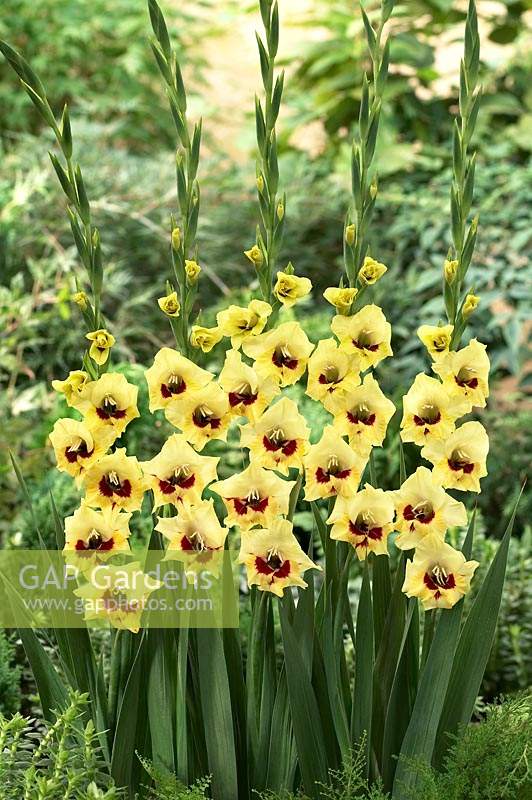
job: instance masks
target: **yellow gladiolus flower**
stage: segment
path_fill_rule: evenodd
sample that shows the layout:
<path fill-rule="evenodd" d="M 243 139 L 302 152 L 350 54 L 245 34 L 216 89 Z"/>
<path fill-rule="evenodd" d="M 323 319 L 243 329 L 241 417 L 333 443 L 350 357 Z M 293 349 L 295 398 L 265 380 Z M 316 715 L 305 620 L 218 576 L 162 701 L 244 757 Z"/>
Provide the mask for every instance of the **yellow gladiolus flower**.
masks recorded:
<path fill-rule="evenodd" d="M 156 354 L 153 365 L 145 371 L 145 377 L 148 385 L 149 395 L 149 409 L 152 413 L 156 410 L 166 408 L 172 401 L 206 386 L 214 378 L 213 374 L 201 368 L 175 350 L 164 346 Z"/>
<path fill-rule="evenodd" d="M 368 256 L 364 260 L 363 264 L 358 273 L 358 280 L 365 285 L 374 285 L 387 271 L 387 267 L 383 264 Z"/>
<path fill-rule="evenodd" d="M 119 551 L 129 551 L 128 541 L 130 536 L 129 522 L 132 514 L 109 508 L 95 510 L 83 503 L 73 514 L 65 519 L 65 544 L 63 552 L 67 555 L 72 553 L 79 557 L 78 563 L 86 561 L 88 566 L 100 558 L 112 555 Z"/>
<path fill-rule="evenodd" d="M 382 311 L 378 306 L 372 304 L 364 307 L 353 316 L 336 315 L 333 319 L 331 325 L 331 329 L 340 342 L 340 348 L 348 353 L 357 355 L 359 362 L 359 369 L 363 371 L 378 364 L 381 360 L 393 354 L 390 344 L 391 338 L 391 328 Z"/>
<path fill-rule="evenodd" d="M 174 291 L 169 294 L 158 299 L 158 305 L 165 315 L 171 317 L 178 317 L 180 313 L 180 303 L 177 292 Z"/>
<path fill-rule="evenodd" d="M 405 579 L 402 590 L 408 597 L 417 597 L 421 600 L 424 610 L 440 608 L 451 609 L 469 590 L 472 577 L 479 564 L 474 560 L 466 561 L 464 555 L 437 537 L 428 537 L 416 550 L 412 561 L 407 561 Z"/>
<path fill-rule="evenodd" d="M 108 359 L 110 350 L 115 343 L 115 339 L 106 329 L 100 329 L 93 332 L 88 333 L 85 338 L 89 340 L 91 344 L 89 351 L 89 355 L 96 364 L 100 366 L 106 363 Z"/>
<path fill-rule="evenodd" d="M 433 473 L 425 467 L 420 467 L 412 475 L 407 478 L 398 491 L 393 493 L 397 514 L 395 526 L 399 533 L 395 543 L 400 549 L 407 550 L 417 547 L 428 536 L 436 536 L 444 539 L 446 530 L 453 526 L 461 526 L 467 524 L 467 513 L 463 504 L 449 496 L 441 486 Z"/>
<path fill-rule="evenodd" d="M 333 305 L 340 314 L 344 314 L 348 313 L 355 298 L 358 293 L 358 289 L 354 288 L 350 288 L 328 287 L 323 294 L 326 301 Z"/>
<path fill-rule="evenodd" d="M 294 275 L 279 271 L 277 274 L 277 280 L 274 286 L 273 291 L 274 296 L 286 307 L 291 307 L 301 299 L 309 294 L 312 288 L 312 282 L 307 278 Z"/>
<path fill-rule="evenodd" d="M 167 406 L 165 413 L 167 418 L 173 425 L 181 430 L 187 441 L 200 451 L 210 439 L 215 439 L 226 441 L 227 431 L 232 417 L 227 396 L 218 384 L 211 383 L 204 388 L 191 393 Z"/>
<path fill-rule="evenodd" d="M 185 272 L 188 280 L 191 285 L 196 283 L 198 279 L 201 272 L 201 268 L 199 264 L 194 260 L 185 260 Z"/>
<path fill-rule="evenodd" d="M 270 376 L 276 379 L 282 387 L 296 383 L 305 371 L 308 359 L 314 347 L 300 326 L 298 322 L 287 322 L 270 331 L 245 341 L 242 349 L 247 356 L 255 360 L 254 367 L 259 375 L 266 377 Z"/>
<path fill-rule="evenodd" d="M 367 374 L 362 384 L 346 393 L 335 411 L 334 427 L 342 437 L 348 435 L 351 447 L 362 456 L 367 457 L 372 447 L 381 445 L 385 437 L 388 424 L 395 411 L 395 407 L 392 401 L 386 398 L 372 374 Z"/>
<path fill-rule="evenodd" d="M 259 246 L 255 244 L 248 250 L 244 251 L 244 253 L 249 260 L 254 264 L 256 268 L 260 268 L 264 262 L 264 257 L 262 252 Z"/>
<path fill-rule="evenodd" d="M 85 423 L 68 418 L 57 420 L 49 437 L 54 450 L 58 470 L 66 473 L 79 480 L 94 463 L 104 456 L 107 450 L 114 440 L 115 436 L 108 432 L 94 433 Z"/>
<path fill-rule="evenodd" d="M 286 587 L 295 586 L 306 588 L 307 584 L 302 577 L 307 569 L 322 569 L 318 565 L 314 564 L 301 548 L 293 533 L 292 523 L 282 519 L 275 519 L 268 529 L 255 529 L 242 538 L 239 562 L 245 565 L 249 587 L 255 585 L 261 591 L 268 591 L 281 597 Z"/>
<path fill-rule="evenodd" d="M 469 411 L 474 407 L 484 407 L 489 393 L 488 379 L 490 366 L 489 358 L 486 352 L 486 346 L 476 339 L 472 339 L 469 345 L 457 351 L 449 352 L 433 366 L 433 370 L 439 375 L 442 380 L 444 388 L 448 391 L 449 395 L 461 398 Z"/>
<path fill-rule="evenodd" d="M 404 442 L 413 442 L 422 446 L 432 439 L 445 439 L 453 432 L 456 420 L 465 413 L 463 400 L 451 397 L 439 381 L 420 372 L 414 382 L 403 399 L 403 416 L 401 424 L 401 437 Z"/>
<path fill-rule="evenodd" d="M 135 457 L 126 455 L 126 448 L 121 448 L 105 456 L 88 469 L 84 476 L 84 484 L 86 491 L 85 504 L 95 508 L 102 508 L 111 507 L 128 511 L 140 510 L 146 485 L 139 463 Z"/>
<path fill-rule="evenodd" d="M 335 339 L 329 338 L 320 341 L 308 361 L 308 380 L 306 394 L 313 399 L 321 402 L 328 411 L 334 414 L 338 409 L 339 405 L 346 394 L 360 383 L 360 379 L 355 360 L 339 349 Z"/>
<path fill-rule="evenodd" d="M 115 438 L 121 435 L 130 421 L 140 416 L 137 406 L 138 388 L 128 382 L 124 375 L 116 373 L 106 373 L 97 380 L 87 384 L 83 393 L 83 399 L 87 401 L 87 405 L 84 411 L 85 421 L 93 431 L 107 429 L 113 432 Z"/>
<path fill-rule="evenodd" d="M 193 347 L 201 349 L 205 354 L 211 351 L 215 345 L 219 343 L 223 337 L 223 334 L 218 327 L 213 327 L 209 328 L 197 325 L 193 325 L 191 331 L 190 338 L 190 342 Z"/>
<path fill-rule="evenodd" d="M 370 551 L 378 555 L 388 555 L 387 538 L 394 528 L 393 522 L 395 509 L 392 494 L 366 484 L 364 489 L 350 497 L 339 497 L 327 522 L 332 525 L 330 536 L 333 540 L 345 541 L 352 545 L 359 560 L 364 560 Z"/>
<path fill-rule="evenodd" d="M 90 379 L 88 373 L 80 370 L 71 371 L 66 379 L 62 381 L 53 379 L 52 384 L 53 389 L 58 392 L 63 394 L 68 405 L 82 411 L 85 404 L 82 398 L 84 389 L 87 383 Z"/>
<path fill-rule="evenodd" d="M 231 350 L 226 353 L 226 360 L 219 377 L 219 384 L 227 394 L 232 413 L 237 416 L 245 416 L 251 421 L 256 421 L 274 397 L 280 393 L 280 389 L 276 381 L 271 377 L 261 378 L 254 369 L 243 362 L 240 353 L 235 350 Z"/>
<path fill-rule="evenodd" d="M 464 304 L 462 308 L 462 313 L 463 317 L 467 318 L 475 311 L 478 306 L 481 298 L 472 294 L 468 294 L 465 299 Z"/>
<path fill-rule="evenodd" d="M 217 477 L 217 465 L 219 461 L 218 457 L 200 456 L 190 445 L 182 434 L 173 434 L 167 439 L 158 455 L 141 465 L 149 486 L 154 493 L 154 508 L 170 503 L 179 508 L 181 501 L 199 502 L 203 489 Z"/>
<path fill-rule="evenodd" d="M 308 450 L 309 429 L 303 416 L 298 412 L 296 404 L 288 398 L 283 397 L 263 414 L 255 424 L 249 423 L 241 427 L 241 446 L 249 448 L 251 460 L 258 465 L 271 469 L 275 469 L 288 476 L 290 467 L 302 468 L 302 459 Z"/>
<path fill-rule="evenodd" d="M 86 573 L 87 583 L 74 590 L 74 594 L 83 599 L 85 607 L 84 619 L 88 621 L 105 618 L 114 628 L 128 630 L 136 634 L 141 626 L 141 619 L 151 593 L 161 587 L 163 584 L 141 570 L 139 562 L 134 562 L 126 565 L 115 566 L 109 564 L 97 566 L 97 575 L 94 571 Z"/>
<path fill-rule="evenodd" d="M 273 472 L 251 463 L 245 470 L 226 479 L 210 485 L 210 489 L 222 497 L 228 513 L 225 521 L 226 527 L 239 526 L 242 531 L 246 531 L 255 526 L 268 527 L 272 520 L 281 515 L 288 514 L 290 493 L 295 483 L 281 478 Z"/>
<path fill-rule="evenodd" d="M 332 426 L 326 426 L 319 442 L 311 446 L 308 453 L 303 460 L 305 471 L 305 500 L 310 501 L 337 495 L 347 496 L 352 495 L 356 492 L 367 460 L 355 452 Z"/>
<path fill-rule="evenodd" d="M 423 325 L 418 328 L 417 335 L 426 348 L 429 354 L 433 360 L 437 360 L 444 354 L 448 352 L 454 328 L 452 325 L 436 326 Z"/>
<path fill-rule="evenodd" d="M 168 549 L 168 557 L 182 561 L 185 565 L 185 569 L 188 580 L 193 581 L 197 573 L 208 569 L 212 573 L 217 572 L 221 557 L 216 554 L 223 550 L 228 529 L 222 526 L 217 518 L 212 499 L 200 501 L 194 504 L 184 501 L 180 506 L 178 515 L 170 518 L 159 517 L 155 530 L 159 531 L 169 540 Z"/>
<path fill-rule="evenodd" d="M 480 478 L 487 476 L 486 461 L 489 449 L 489 440 L 485 428 L 477 421 L 469 421 L 458 428 L 445 440 L 430 441 L 421 451 L 421 455 L 434 465 L 433 474 L 435 479 L 444 487 L 466 491 L 480 492 Z"/>
<path fill-rule="evenodd" d="M 243 307 L 232 305 L 217 314 L 217 321 L 219 329 L 224 336 L 230 337 L 233 348 L 238 349 L 245 339 L 256 336 L 262 332 L 273 309 L 270 304 L 261 300 L 253 299 L 247 307 Z"/>

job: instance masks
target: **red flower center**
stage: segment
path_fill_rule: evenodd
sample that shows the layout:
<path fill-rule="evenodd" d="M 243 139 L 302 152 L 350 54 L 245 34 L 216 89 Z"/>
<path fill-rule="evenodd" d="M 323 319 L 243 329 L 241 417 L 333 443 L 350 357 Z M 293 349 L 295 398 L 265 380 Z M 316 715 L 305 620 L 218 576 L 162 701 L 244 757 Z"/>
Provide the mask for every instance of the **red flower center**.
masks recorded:
<path fill-rule="evenodd" d="M 377 526 L 373 527 L 362 519 L 357 519 L 355 523 L 349 520 L 349 530 L 352 535 L 360 538 L 360 541 L 356 542 L 356 547 L 368 547 L 370 541 L 378 541 L 382 538 L 383 532 L 382 527 Z"/>
<path fill-rule="evenodd" d="M 69 463 L 75 463 L 78 458 L 87 458 L 91 456 L 94 450 L 88 451 L 87 444 L 84 440 L 75 448 L 67 447 L 65 450 L 65 457 Z"/>
<path fill-rule="evenodd" d="M 174 395 L 178 395 L 184 392 L 187 387 L 183 377 L 176 375 L 171 375 L 166 383 L 161 384 L 160 390 L 162 396 L 166 399 Z"/>
<path fill-rule="evenodd" d="M 298 366 L 298 359 L 292 357 L 286 346 L 280 346 L 275 349 L 272 355 L 272 361 L 278 369 L 285 368 L 293 370 Z"/>
<path fill-rule="evenodd" d="M 198 427 L 203 429 L 209 427 L 214 430 L 218 429 L 221 424 L 221 419 L 215 415 L 215 413 L 202 405 L 195 409 L 192 416 L 194 424 Z"/>
<path fill-rule="evenodd" d="M 349 469 L 345 469 L 343 470 L 339 468 L 331 467 L 325 470 L 320 467 L 318 467 L 315 474 L 316 479 L 318 483 L 328 483 L 332 478 L 341 479 L 345 479 L 349 477 L 351 470 Z"/>
<path fill-rule="evenodd" d="M 234 407 L 242 404 L 246 406 L 252 405 L 257 399 L 258 393 L 253 393 L 249 385 L 242 390 L 233 392 L 229 392 L 228 396 L 231 407 Z"/>
<path fill-rule="evenodd" d="M 432 507 L 427 502 L 416 506 L 406 505 L 403 511 L 403 516 L 407 521 L 418 522 L 425 524 L 429 523 L 435 518 L 435 513 Z M 409 528 L 414 531 L 415 526 L 413 523 Z"/>
<path fill-rule="evenodd" d="M 456 471 L 461 471 L 466 474 L 469 474 L 473 471 L 475 464 L 462 459 L 452 456 L 448 461 L 448 465 L 451 470 Z"/>
<path fill-rule="evenodd" d="M 102 495 L 109 498 L 115 495 L 119 497 L 126 498 L 131 497 L 131 482 L 127 479 L 121 481 L 116 474 L 112 475 L 107 474 L 101 477 L 99 484 L 99 490 Z"/>
<path fill-rule="evenodd" d="M 447 573 L 443 568 L 436 566 L 429 572 L 425 573 L 423 580 L 425 585 L 429 590 L 434 592 L 435 599 L 440 599 L 442 592 L 441 590 L 447 590 L 455 588 L 456 582 L 453 573 Z"/>
<path fill-rule="evenodd" d="M 258 556 L 255 559 L 255 564 L 257 572 L 260 574 L 271 576 L 271 581 L 278 579 L 287 577 L 290 573 L 291 567 L 289 560 L 283 560 L 277 555 L 270 555 L 265 558 Z"/>
<path fill-rule="evenodd" d="M 347 417 L 350 423 L 355 425 L 361 423 L 367 426 L 372 426 L 375 422 L 376 417 L 375 413 L 371 413 L 368 409 L 358 408 L 347 412 Z"/>
<path fill-rule="evenodd" d="M 255 499 L 246 497 L 247 498 L 229 498 L 233 503 L 235 510 L 237 514 L 243 516 L 247 515 L 249 508 L 254 512 L 263 513 L 269 505 L 269 497 L 261 498 L 259 497 Z"/>
<path fill-rule="evenodd" d="M 108 551 L 112 549 L 114 544 L 114 539 L 103 540 L 103 537 L 97 531 L 92 531 L 86 541 L 78 539 L 75 546 L 76 551 L 86 552 L 95 551 Z"/>
<path fill-rule="evenodd" d="M 159 489 L 165 494 L 171 494 L 175 491 L 176 487 L 183 489 L 190 489 L 195 483 L 195 474 L 193 473 L 189 475 L 184 474 L 172 475 L 165 480 L 161 479 L 159 481 Z"/>
<path fill-rule="evenodd" d="M 294 454 L 297 448 L 297 440 L 282 439 L 275 437 L 270 438 L 270 436 L 265 435 L 263 438 L 263 445 L 268 452 L 276 452 L 281 451 L 283 455 L 288 457 Z"/>

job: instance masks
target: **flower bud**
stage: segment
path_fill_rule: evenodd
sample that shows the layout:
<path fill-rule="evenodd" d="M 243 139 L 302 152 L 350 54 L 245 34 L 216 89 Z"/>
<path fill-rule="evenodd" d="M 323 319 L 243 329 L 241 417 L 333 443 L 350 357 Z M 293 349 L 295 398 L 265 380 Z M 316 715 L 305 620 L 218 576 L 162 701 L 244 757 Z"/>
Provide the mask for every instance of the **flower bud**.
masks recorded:
<path fill-rule="evenodd" d="M 194 285 L 197 281 L 199 277 L 201 270 L 200 265 L 194 260 L 185 260 L 185 270 L 187 277 L 187 281 L 190 285 Z"/>
<path fill-rule="evenodd" d="M 455 278 L 457 272 L 458 266 L 458 260 L 445 260 L 444 265 L 444 277 L 447 284 L 452 284 Z"/>
<path fill-rule="evenodd" d="M 180 312 L 180 304 L 177 293 L 178 292 L 174 291 L 167 295 L 158 299 L 158 305 L 165 315 L 171 317 L 178 317 Z"/>
<path fill-rule="evenodd" d="M 356 229 L 354 224 L 351 224 L 346 227 L 345 232 L 345 241 L 349 246 L 353 246 L 355 239 Z"/>
<path fill-rule="evenodd" d="M 193 325 L 191 331 L 190 338 L 190 342 L 193 347 L 201 349 L 202 351 L 206 353 L 210 352 L 215 345 L 223 338 L 223 334 L 218 327 L 209 328 L 198 325 Z"/>
<path fill-rule="evenodd" d="M 358 276 L 359 281 L 364 285 L 373 285 L 384 275 L 388 268 L 384 264 L 377 261 L 370 257 L 365 257 L 363 264 L 359 271 Z"/>
<path fill-rule="evenodd" d="M 371 184 L 369 190 L 370 198 L 374 201 L 376 197 L 378 192 L 378 188 L 376 180 L 374 179 Z"/>
<path fill-rule="evenodd" d="M 284 205 L 282 201 L 279 201 L 277 206 L 277 210 L 276 211 L 278 220 L 280 221 L 284 218 L 285 208 L 284 210 Z"/>
<path fill-rule="evenodd" d="M 256 185 L 258 190 L 260 194 L 262 194 L 264 190 L 264 179 L 262 174 L 259 174 L 256 179 Z"/>
<path fill-rule="evenodd" d="M 462 308 L 462 314 L 464 318 L 468 318 L 475 310 L 479 304 L 481 298 L 472 294 L 468 294 L 465 299 L 464 304 Z"/>
<path fill-rule="evenodd" d="M 356 288 L 348 288 L 328 287 L 323 294 L 324 298 L 332 305 L 333 305 L 340 314 L 347 314 L 358 292 Z"/>
<path fill-rule="evenodd" d="M 181 231 L 179 227 L 175 227 L 172 231 L 171 236 L 172 247 L 174 251 L 178 251 L 181 243 Z"/>
<path fill-rule="evenodd" d="M 83 291 L 78 291 L 72 295 L 71 300 L 83 311 L 87 310 L 88 304 L 88 298 L 87 294 Z"/>
<path fill-rule="evenodd" d="M 257 269 L 261 267 L 264 261 L 263 253 L 262 252 L 258 245 L 255 244 L 251 249 L 244 251 L 244 253 L 250 261 L 254 264 Z"/>
<path fill-rule="evenodd" d="M 109 355 L 110 348 L 115 344 L 115 338 L 105 329 L 98 329 L 98 330 L 88 333 L 85 338 L 91 342 L 89 353 L 90 358 L 97 364 L 101 366 L 107 362 Z"/>

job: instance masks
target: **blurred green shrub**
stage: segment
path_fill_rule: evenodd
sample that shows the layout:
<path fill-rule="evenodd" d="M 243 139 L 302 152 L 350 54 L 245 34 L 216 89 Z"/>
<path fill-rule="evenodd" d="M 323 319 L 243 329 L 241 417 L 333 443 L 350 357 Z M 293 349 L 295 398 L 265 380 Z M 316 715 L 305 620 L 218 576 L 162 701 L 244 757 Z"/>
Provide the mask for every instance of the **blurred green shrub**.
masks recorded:
<path fill-rule="evenodd" d="M 14 714 L 20 709 L 21 695 L 20 681 L 21 679 L 21 669 L 16 663 L 16 655 L 13 643 L 4 630 L 0 630 L 0 714 L 9 715 Z"/>
<path fill-rule="evenodd" d="M 154 137 L 168 145 L 173 142 L 173 127 L 148 40 L 149 22 L 146 3 L 123 0 L 35 0 L 10 0 L 3 7 L 0 19 L 0 37 L 22 51 L 45 82 L 52 105 L 58 107 L 73 100 L 76 105 L 75 117 L 80 112 L 90 119 L 111 122 L 110 133 L 116 141 L 127 142 L 130 147 L 149 148 Z M 211 4 L 210 0 L 197 0 L 185 9 L 182 4 L 171 4 L 165 11 L 169 25 L 184 54 L 183 61 L 192 66 L 192 91 L 199 76 L 198 71 L 202 64 L 197 48 L 190 46 L 213 30 L 206 22 L 205 12 Z M 20 132 L 37 131 L 42 123 L 24 92 L 13 91 L 13 77 L 3 59 L 0 64 L 0 137 Z"/>

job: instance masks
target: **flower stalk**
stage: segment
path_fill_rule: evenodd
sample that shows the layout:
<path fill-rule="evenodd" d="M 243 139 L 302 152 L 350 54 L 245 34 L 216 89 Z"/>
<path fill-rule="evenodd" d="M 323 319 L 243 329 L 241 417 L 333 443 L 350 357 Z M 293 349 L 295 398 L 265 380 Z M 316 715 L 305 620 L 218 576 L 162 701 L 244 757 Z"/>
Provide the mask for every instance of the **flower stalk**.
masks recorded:
<path fill-rule="evenodd" d="M 178 346 L 185 355 L 189 353 L 190 318 L 197 293 L 197 280 L 190 280 L 186 265 L 194 262 L 197 266 L 198 252 L 196 237 L 200 204 L 200 187 L 197 179 L 202 133 L 202 120 L 194 124 L 192 130 L 187 118 L 187 97 L 177 54 L 172 46 L 163 14 L 156 0 L 149 0 L 149 13 L 154 36 L 150 44 L 165 85 L 177 136 L 176 167 L 176 177 L 179 223 L 172 215 L 170 237 L 173 275 L 177 284 L 179 296 L 179 315 L 168 315 Z"/>
<path fill-rule="evenodd" d="M 60 121 L 57 120 L 48 100 L 44 85 L 25 59 L 5 42 L 0 41 L 0 49 L 10 65 L 19 77 L 23 87 L 39 113 L 53 133 L 64 160 L 63 164 L 54 153 L 49 153 L 52 164 L 67 201 L 67 211 L 74 240 L 80 259 L 86 271 L 89 285 L 91 289 L 91 299 L 81 289 L 77 282 L 77 291 L 73 299 L 80 308 L 88 331 L 103 329 L 104 323 L 101 307 L 101 301 L 103 277 L 103 262 L 99 229 L 93 223 L 90 205 L 80 165 L 74 160 L 72 132 L 68 106 L 65 104 Z M 99 374 L 103 365 L 93 366 L 85 355 L 84 362 L 86 369 L 94 374 Z"/>
<path fill-rule="evenodd" d="M 444 272 L 444 298 L 448 320 L 454 327 L 451 349 L 457 349 L 466 324 L 469 309 L 465 306 L 467 298 L 464 294 L 464 287 L 467 271 L 470 265 L 476 243 L 478 223 L 478 215 L 470 221 L 470 214 L 473 198 L 476 158 L 476 152 L 472 152 L 471 143 L 477 120 L 481 99 L 481 89 L 478 85 L 479 59 L 480 44 L 476 11 L 474 1 L 470 0 L 466 24 L 464 56 L 460 64 L 459 113 L 454 123 L 453 132 L 453 176 L 450 199 L 451 217 L 452 246 L 449 251 Z"/>
<path fill-rule="evenodd" d="M 367 288 L 367 283 L 360 279 L 359 274 L 368 250 L 368 232 L 375 205 L 378 190 L 376 177 L 371 170 L 378 134 L 384 91 L 388 75 L 390 48 L 390 41 L 389 37 L 382 43 L 384 27 L 393 12 L 394 0 L 383 0 L 377 27 L 373 27 L 364 9 L 361 10 L 372 67 L 370 74 L 365 74 L 363 80 L 357 134 L 353 143 L 351 160 L 352 200 L 351 207 L 348 211 L 344 226 L 344 265 L 349 286 L 353 288 L 358 285 L 359 291 L 351 312 L 360 307 L 362 297 Z"/>
<path fill-rule="evenodd" d="M 260 10 L 265 32 L 265 41 L 256 33 L 259 52 L 261 72 L 265 96 L 262 102 L 257 95 L 255 99 L 255 113 L 258 154 L 256 169 L 256 183 L 260 214 L 260 224 L 257 228 L 256 239 L 256 247 L 246 253 L 255 265 L 262 295 L 265 301 L 272 302 L 272 280 L 283 237 L 286 207 L 286 194 L 278 196 L 279 180 L 278 153 L 276 127 L 284 85 L 284 70 L 275 77 L 275 59 L 277 54 L 279 41 L 279 14 L 277 0 L 260 0 Z"/>

